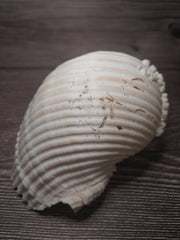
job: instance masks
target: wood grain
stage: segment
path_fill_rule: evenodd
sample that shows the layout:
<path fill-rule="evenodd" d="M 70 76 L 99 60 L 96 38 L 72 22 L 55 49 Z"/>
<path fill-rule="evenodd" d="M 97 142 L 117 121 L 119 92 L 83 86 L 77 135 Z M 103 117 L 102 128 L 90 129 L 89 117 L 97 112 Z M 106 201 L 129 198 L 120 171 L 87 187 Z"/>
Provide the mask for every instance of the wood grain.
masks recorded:
<path fill-rule="evenodd" d="M 180 239 L 180 121 L 180 96 L 179 92 L 180 82 L 180 39 L 179 35 L 180 11 L 180 4 L 178 0 L 153 1 L 137 0 L 133 1 L 127 0 L 76 0 L 33 0 L 29 1 L 17 0 L 0 0 L 0 7 L 0 145 L 0 239 L 37 239 L 64 239 L 75 239 L 79 240 L 88 239 L 142 239 L 146 240 L 159 239 L 171 239 L 176 240 Z M 142 152 L 118 165 L 117 170 L 104 193 L 94 202 L 75 215 L 67 205 L 59 204 L 42 212 L 35 212 L 27 209 L 26 204 L 21 202 L 20 198 L 12 188 L 10 179 L 16 134 L 28 104 L 38 87 L 47 74 L 62 62 L 79 55 L 96 50 L 108 50 L 125 52 L 142 59 L 149 58 L 159 69 L 163 74 L 165 78 L 171 106 L 168 119 L 168 125 L 163 136 L 153 140 L 149 146 Z"/>

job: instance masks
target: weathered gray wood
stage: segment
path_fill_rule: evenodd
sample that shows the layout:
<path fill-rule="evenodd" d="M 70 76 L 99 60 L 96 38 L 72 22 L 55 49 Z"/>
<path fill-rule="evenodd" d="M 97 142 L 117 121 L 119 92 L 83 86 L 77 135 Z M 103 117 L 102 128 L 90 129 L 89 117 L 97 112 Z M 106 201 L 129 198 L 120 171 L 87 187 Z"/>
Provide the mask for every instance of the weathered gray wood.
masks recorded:
<path fill-rule="evenodd" d="M 148 56 L 152 61 L 160 67 L 169 68 L 179 68 L 179 50 L 178 43 L 169 32 L 168 26 L 172 23 L 179 20 L 180 4 L 176 1 L 116 1 L 100 0 L 86 1 L 82 0 L 74 2 L 73 0 L 69 1 L 65 0 L 61 1 L 57 0 L 50 1 L 46 0 L 20 1 L 9 1 L 3 0 L 1 3 L 1 23 L 0 30 L 1 36 L 0 40 L 1 50 L 1 60 L 0 67 L 7 67 L 11 68 L 18 67 L 40 67 L 44 68 L 49 67 L 53 67 L 68 59 L 84 53 L 101 49 L 121 51 L 143 58 Z M 168 50 L 168 59 L 167 56 L 167 48 Z"/>

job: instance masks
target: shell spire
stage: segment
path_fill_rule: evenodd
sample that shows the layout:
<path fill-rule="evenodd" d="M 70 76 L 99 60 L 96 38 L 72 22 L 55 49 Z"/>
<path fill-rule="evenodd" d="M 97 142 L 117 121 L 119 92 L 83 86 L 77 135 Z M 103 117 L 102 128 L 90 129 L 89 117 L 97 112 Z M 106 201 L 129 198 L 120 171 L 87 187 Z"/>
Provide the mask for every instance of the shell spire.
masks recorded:
<path fill-rule="evenodd" d="M 87 54 L 68 61 L 58 67 L 51 73 L 47 77 L 37 91 L 29 105 L 18 133 L 15 151 L 15 159 L 12 174 L 13 185 L 22 196 L 23 200 L 27 202 L 29 207 L 36 210 L 42 210 L 59 202 L 68 203 L 75 212 L 91 202 L 103 192 L 109 180 L 116 168 L 116 163 L 144 149 L 155 136 L 159 136 L 163 133 L 169 105 L 162 74 L 158 72 L 155 66 L 151 65 L 149 60 L 140 60 L 124 53 L 100 51 Z"/>

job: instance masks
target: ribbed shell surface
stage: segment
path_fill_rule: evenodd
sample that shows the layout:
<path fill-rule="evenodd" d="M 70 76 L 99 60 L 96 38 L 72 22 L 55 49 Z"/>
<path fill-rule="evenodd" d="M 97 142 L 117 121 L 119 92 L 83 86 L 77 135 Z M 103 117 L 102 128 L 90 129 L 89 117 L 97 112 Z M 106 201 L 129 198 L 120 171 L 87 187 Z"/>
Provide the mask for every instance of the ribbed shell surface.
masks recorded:
<path fill-rule="evenodd" d="M 113 52 L 93 52 L 66 62 L 55 69 L 44 81 L 30 103 L 25 115 L 18 134 L 15 155 L 15 161 L 12 174 L 13 184 L 17 189 L 18 193 L 23 195 L 23 200 L 28 202 L 30 208 L 41 210 L 59 202 L 68 203 L 75 211 L 90 202 L 102 193 L 115 168 L 116 163 L 142 150 L 155 136 L 162 117 L 162 101 L 158 83 L 141 74 L 138 67 L 147 68 L 140 60 L 125 54 Z"/>

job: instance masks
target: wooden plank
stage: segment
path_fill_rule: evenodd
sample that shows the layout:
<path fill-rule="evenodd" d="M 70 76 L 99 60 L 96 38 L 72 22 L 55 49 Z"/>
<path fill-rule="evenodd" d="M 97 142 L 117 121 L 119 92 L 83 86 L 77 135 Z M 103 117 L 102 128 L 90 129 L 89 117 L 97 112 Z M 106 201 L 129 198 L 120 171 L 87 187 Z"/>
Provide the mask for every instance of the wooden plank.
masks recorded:
<path fill-rule="evenodd" d="M 114 4 L 107 1 L 77 1 L 74 5 L 72 1 L 51 1 L 53 2 L 39 0 L 29 3 L 22 1 L 1 1 L 1 17 L 0 34 L 1 58 L 0 67 L 18 68 L 23 67 L 54 67 L 60 63 L 70 58 L 92 51 L 101 49 L 121 51 L 143 58 L 149 57 L 154 63 L 165 68 L 179 68 L 179 61 L 176 41 L 170 33 L 168 26 L 179 18 L 180 6 L 177 1 L 163 2 L 155 1 L 151 4 L 140 1 L 128 2 L 130 1 L 114 1 Z M 167 49 L 169 50 L 167 59 Z M 108 10 L 111 6 L 111 11 Z M 169 44 L 171 42 L 175 44 Z"/>
<path fill-rule="evenodd" d="M 72 212 L 66 205 L 59 204 L 41 213 L 27 210 L 27 206 L 21 202 L 21 199 L 12 191 L 8 168 L 11 166 L 11 159 L 5 163 L 4 172 L 1 172 L 1 193 L 3 197 L 1 200 L 1 210 L 7 214 L 1 215 L 1 236 L 10 239 L 122 239 L 134 239 L 134 237 L 148 239 L 163 239 L 167 238 L 178 239 L 180 226 L 179 219 L 179 209 L 180 205 L 179 200 L 179 170 L 174 163 L 179 164 L 179 157 L 173 158 L 174 162 L 171 162 L 171 156 L 166 154 L 162 156 L 168 162 L 159 162 L 155 153 L 152 152 L 147 154 L 143 153 L 124 162 L 118 165 L 118 170 L 112 178 L 105 192 L 93 203 L 88 207 L 85 208 L 75 215 Z M 154 161 L 148 161 L 153 159 Z"/>

